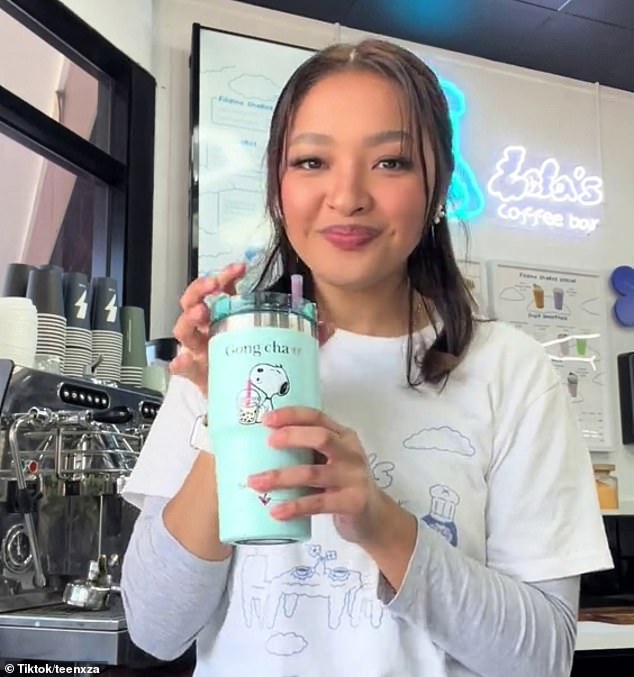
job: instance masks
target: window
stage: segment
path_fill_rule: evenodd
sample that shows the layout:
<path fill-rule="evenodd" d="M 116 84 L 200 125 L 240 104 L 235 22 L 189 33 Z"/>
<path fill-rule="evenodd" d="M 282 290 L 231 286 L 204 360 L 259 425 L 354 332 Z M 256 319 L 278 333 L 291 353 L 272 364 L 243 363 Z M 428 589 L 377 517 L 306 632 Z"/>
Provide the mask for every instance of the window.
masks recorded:
<path fill-rule="evenodd" d="M 54 47 L 5 11 L 0 11 L 0 85 L 85 139 L 94 142 L 101 150 L 109 151 L 109 103 L 111 99 L 111 79 L 93 68 L 87 70 Z"/>
<path fill-rule="evenodd" d="M 57 264 L 69 271 L 85 272 L 91 276 L 109 276 L 117 279 L 122 303 L 150 309 L 155 82 L 152 77 L 83 22 L 58 0 L 0 0 L 0 257 L 0 284 L 8 264 L 16 260 L 36 265 Z"/>
<path fill-rule="evenodd" d="M 0 250 L 0 276 L 4 277 L 4 270 L 10 262 L 26 262 L 35 265 L 50 263 L 61 266 L 65 270 L 92 274 L 94 232 L 97 227 L 103 231 L 103 206 L 107 204 L 108 186 L 94 177 L 70 171 L 0 132 L 0 231 L 3 235 Z"/>

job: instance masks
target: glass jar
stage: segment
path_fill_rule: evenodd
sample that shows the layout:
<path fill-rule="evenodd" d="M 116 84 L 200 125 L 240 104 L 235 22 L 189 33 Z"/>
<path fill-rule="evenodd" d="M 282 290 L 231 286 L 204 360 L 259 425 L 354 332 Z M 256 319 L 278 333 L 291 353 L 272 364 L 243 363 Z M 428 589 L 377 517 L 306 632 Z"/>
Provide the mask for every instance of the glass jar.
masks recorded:
<path fill-rule="evenodd" d="M 597 491 L 599 499 L 600 506 L 602 510 L 617 510 L 619 507 L 618 490 L 618 481 L 617 477 L 611 474 L 615 469 L 615 465 L 611 464 L 595 464 L 593 466 Z"/>

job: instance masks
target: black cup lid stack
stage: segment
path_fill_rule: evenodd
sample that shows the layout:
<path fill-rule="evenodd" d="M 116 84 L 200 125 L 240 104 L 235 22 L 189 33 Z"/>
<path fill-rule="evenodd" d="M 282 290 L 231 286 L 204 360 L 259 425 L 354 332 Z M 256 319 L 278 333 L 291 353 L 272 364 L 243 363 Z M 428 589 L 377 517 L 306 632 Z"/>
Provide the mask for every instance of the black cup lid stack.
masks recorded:
<path fill-rule="evenodd" d="M 33 266 L 22 263 L 11 263 L 7 268 L 2 288 L 2 297 L 25 297 L 31 300 L 37 311 L 37 343 L 36 354 L 44 358 L 58 356 L 63 375 L 80 378 L 91 375 L 104 380 L 142 386 L 143 370 L 147 363 L 143 347 L 145 343 L 145 316 L 142 308 L 128 309 L 127 317 L 134 317 L 134 322 L 127 321 L 127 333 L 123 330 L 117 281 L 109 277 L 90 278 L 82 272 L 64 272 L 61 267 L 54 265 Z M 127 347 L 124 351 L 124 333 Z M 129 349 L 134 344 L 137 348 Z"/>

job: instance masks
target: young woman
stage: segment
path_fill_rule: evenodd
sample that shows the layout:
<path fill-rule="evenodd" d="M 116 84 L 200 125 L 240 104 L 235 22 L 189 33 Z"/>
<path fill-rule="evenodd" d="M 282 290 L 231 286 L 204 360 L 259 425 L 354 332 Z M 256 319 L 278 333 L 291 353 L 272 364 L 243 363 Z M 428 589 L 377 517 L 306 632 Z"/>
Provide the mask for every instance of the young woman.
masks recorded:
<path fill-rule="evenodd" d="M 206 409 L 208 314 L 204 297 L 232 289 L 245 268 L 234 265 L 215 278 L 195 280 L 184 293 L 175 333 L 184 349 L 173 365 L 174 378 L 127 489 L 127 498 L 142 508 L 123 566 L 123 596 L 132 640 L 148 652 L 164 659 L 174 658 L 197 641 L 197 676 L 319 677 L 328 675 L 403 676 L 563 677 L 569 674 L 574 649 L 580 573 L 611 566 L 592 478 L 590 459 L 571 415 L 568 398 L 540 345 L 504 323 L 475 321 L 471 300 L 453 255 L 444 205 L 453 169 L 451 130 L 446 101 L 434 75 L 415 55 L 387 42 L 365 41 L 357 46 L 330 46 L 301 65 L 281 93 L 272 121 L 268 151 L 268 207 L 276 237 L 262 285 L 289 290 L 289 274 L 300 271 L 327 327 L 320 357 L 324 410 L 280 409 L 267 417 L 272 447 L 304 447 L 319 450 L 328 462 L 249 478 L 254 490 L 307 486 L 322 490 L 274 510 L 279 520 L 312 514 L 313 538 L 309 544 L 231 549 L 219 542 L 213 454 L 190 445 L 194 422 Z"/>

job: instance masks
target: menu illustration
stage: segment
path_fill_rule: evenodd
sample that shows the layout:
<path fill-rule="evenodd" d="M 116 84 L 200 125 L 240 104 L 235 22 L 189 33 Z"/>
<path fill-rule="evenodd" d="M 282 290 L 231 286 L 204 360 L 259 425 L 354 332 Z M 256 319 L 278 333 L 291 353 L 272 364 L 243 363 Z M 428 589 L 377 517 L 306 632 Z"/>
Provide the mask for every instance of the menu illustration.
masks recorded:
<path fill-rule="evenodd" d="M 591 450 L 605 450 L 610 448 L 612 440 L 609 415 L 609 394 L 605 374 L 607 367 L 604 357 L 608 352 L 605 344 L 607 333 L 606 304 L 602 297 L 603 282 L 599 274 L 591 272 L 556 270 L 535 265 L 489 262 L 489 285 L 491 308 L 496 318 L 510 323 L 531 335 L 543 345 L 560 375 L 561 380 L 569 395 L 583 434 Z"/>

